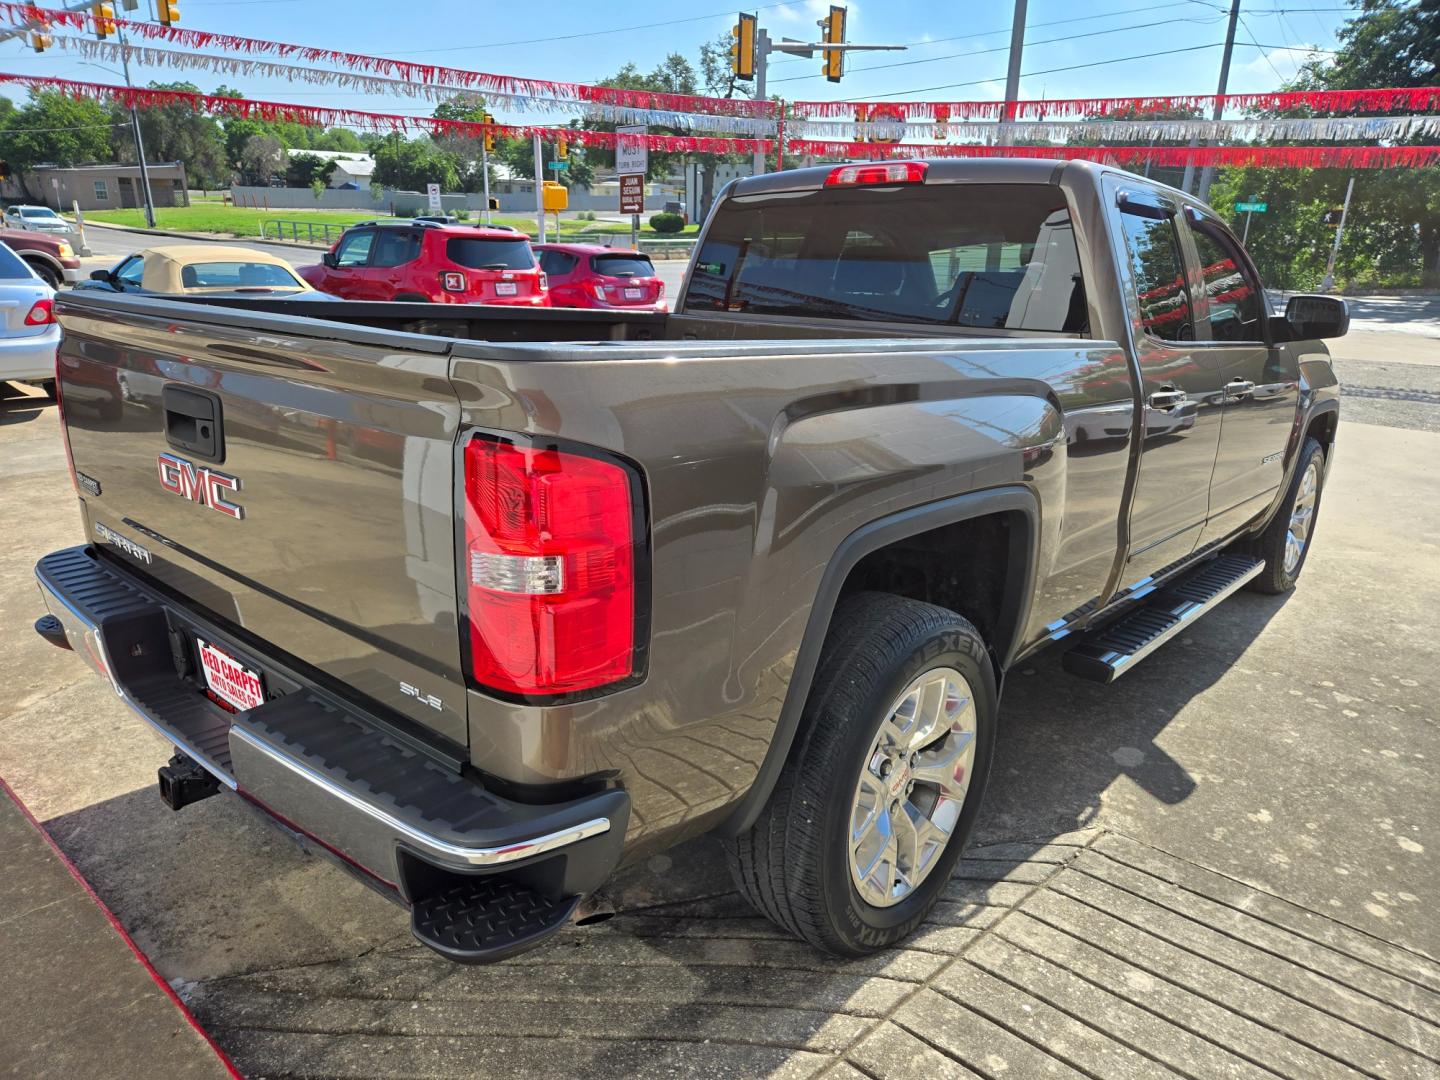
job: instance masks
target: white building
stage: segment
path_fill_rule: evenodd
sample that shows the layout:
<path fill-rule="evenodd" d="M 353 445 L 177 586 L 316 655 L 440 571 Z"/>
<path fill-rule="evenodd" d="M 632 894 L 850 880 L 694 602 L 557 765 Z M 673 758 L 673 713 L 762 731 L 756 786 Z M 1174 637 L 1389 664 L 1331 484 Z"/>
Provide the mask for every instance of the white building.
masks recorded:
<path fill-rule="evenodd" d="M 359 190 L 367 190 L 372 180 L 375 167 L 374 159 L 367 153 L 302 149 L 291 149 L 286 151 L 290 157 L 307 154 L 329 161 L 334 161 L 336 165 L 329 178 L 329 187 L 333 189 L 348 188 Z"/>

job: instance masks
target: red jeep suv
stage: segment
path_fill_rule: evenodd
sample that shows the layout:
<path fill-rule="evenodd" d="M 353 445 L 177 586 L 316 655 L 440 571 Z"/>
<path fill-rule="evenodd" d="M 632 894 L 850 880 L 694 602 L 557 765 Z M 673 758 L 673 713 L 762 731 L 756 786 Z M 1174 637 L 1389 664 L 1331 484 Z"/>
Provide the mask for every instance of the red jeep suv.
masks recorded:
<path fill-rule="evenodd" d="M 297 271 L 310 284 L 322 292 L 347 299 L 364 300 L 550 306 L 547 282 L 525 234 L 499 229 L 415 222 L 367 223 L 346 230 L 320 264 L 302 267 Z"/>

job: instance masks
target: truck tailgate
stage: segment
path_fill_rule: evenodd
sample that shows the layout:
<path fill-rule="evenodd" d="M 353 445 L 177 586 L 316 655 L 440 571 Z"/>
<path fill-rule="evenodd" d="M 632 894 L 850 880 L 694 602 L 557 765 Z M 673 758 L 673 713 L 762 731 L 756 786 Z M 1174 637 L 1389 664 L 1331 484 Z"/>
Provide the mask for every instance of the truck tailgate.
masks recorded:
<path fill-rule="evenodd" d="M 309 336 L 303 320 L 181 302 L 75 295 L 56 302 L 64 334 L 58 365 L 63 411 L 88 537 L 98 547 L 264 643 L 460 743 L 466 741 L 454 557 L 454 446 L 460 409 L 447 377 L 449 341 L 347 327 L 345 342 Z"/>

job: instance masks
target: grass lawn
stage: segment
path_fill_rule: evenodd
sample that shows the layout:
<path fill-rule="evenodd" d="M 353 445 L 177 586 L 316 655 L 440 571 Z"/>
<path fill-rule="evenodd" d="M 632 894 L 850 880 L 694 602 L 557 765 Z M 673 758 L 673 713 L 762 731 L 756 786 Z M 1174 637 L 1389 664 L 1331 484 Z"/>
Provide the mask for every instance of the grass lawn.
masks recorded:
<path fill-rule="evenodd" d="M 186 207 L 160 208 L 156 210 L 157 227 L 178 232 L 209 233 L 242 237 L 259 237 L 261 220 L 327 224 L 343 226 L 386 216 L 366 211 L 277 210 L 269 211 L 207 203 Z M 571 218 L 561 218 L 561 238 L 568 238 L 580 233 L 615 235 L 629 235 L 629 225 L 622 222 L 582 221 Z M 145 227 L 143 209 L 86 211 L 85 220 L 137 227 Z M 535 218 L 496 215 L 492 219 L 495 223 L 509 225 L 533 236 L 536 232 Z M 691 224 L 680 234 L 657 234 L 643 221 L 640 234 L 645 239 L 673 239 L 694 238 L 699 227 Z M 479 224 L 479 214 L 471 214 L 470 223 Z M 273 227 L 266 231 L 273 236 L 275 232 Z M 550 223 L 553 237 L 553 217 Z"/>

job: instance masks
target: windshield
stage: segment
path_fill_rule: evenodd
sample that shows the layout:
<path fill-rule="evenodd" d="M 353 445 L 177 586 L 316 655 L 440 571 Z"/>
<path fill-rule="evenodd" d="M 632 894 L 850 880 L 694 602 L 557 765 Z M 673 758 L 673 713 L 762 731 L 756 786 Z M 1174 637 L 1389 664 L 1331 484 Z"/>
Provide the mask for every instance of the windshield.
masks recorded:
<path fill-rule="evenodd" d="M 215 288 L 232 289 L 258 287 L 301 288 L 302 284 L 288 269 L 274 264 L 245 262 L 210 262 L 187 265 L 182 268 L 182 283 L 185 288 Z"/>
<path fill-rule="evenodd" d="M 24 218 L 31 219 L 42 219 L 59 220 L 58 215 L 54 211 L 47 208 L 22 208 L 21 214 Z"/>
<path fill-rule="evenodd" d="M 35 276 L 29 268 L 7 245 L 0 243 L 0 280 L 33 279 Z"/>
<path fill-rule="evenodd" d="M 452 237 L 447 242 L 446 252 L 448 260 L 461 266 L 473 269 L 521 270 L 534 269 L 536 262 L 528 240 Z"/>
<path fill-rule="evenodd" d="M 647 256 L 633 254 L 597 255 L 592 260 L 592 268 L 598 275 L 618 277 L 653 277 L 655 272 L 653 265 Z"/>
<path fill-rule="evenodd" d="M 685 305 L 690 310 L 720 310 L 761 314 L 909 322 L 1055 333 L 1084 333 L 1087 323 L 1087 309 L 1073 229 L 1064 195 L 1054 186 L 1033 184 L 940 184 L 841 188 L 736 197 L 723 202 L 697 255 Z"/>

